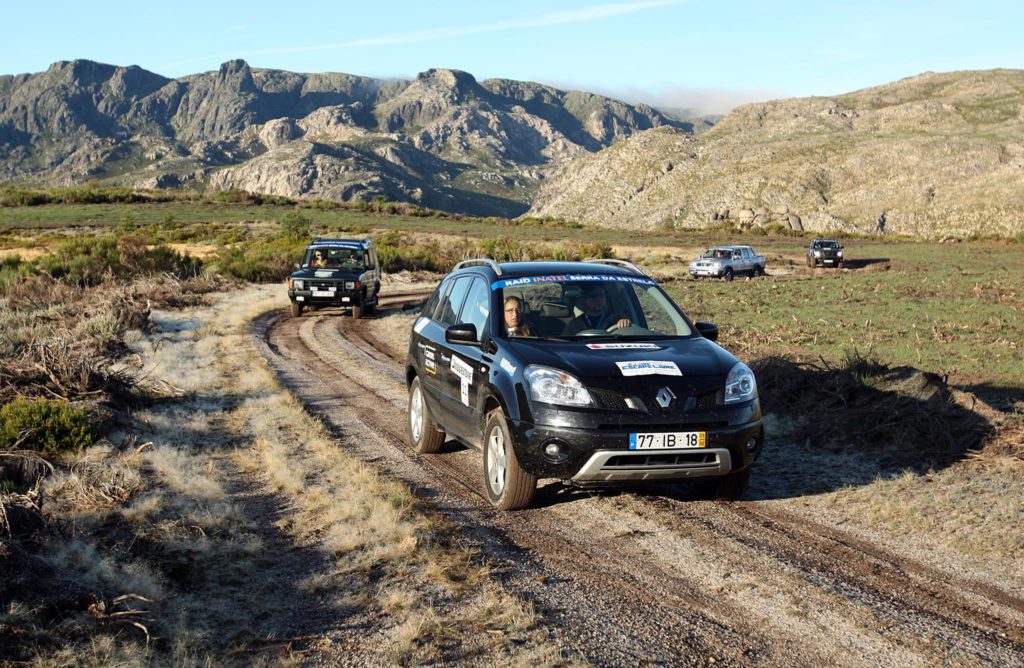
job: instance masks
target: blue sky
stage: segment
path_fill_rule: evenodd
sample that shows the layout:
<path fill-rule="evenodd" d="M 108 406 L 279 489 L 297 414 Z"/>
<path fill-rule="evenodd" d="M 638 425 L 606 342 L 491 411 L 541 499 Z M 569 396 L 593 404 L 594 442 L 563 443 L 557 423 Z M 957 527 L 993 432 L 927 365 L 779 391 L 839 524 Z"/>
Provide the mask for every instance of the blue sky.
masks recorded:
<path fill-rule="evenodd" d="M 0 47 L 0 74 L 40 72 L 57 60 L 88 59 L 118 65 L 137 65 L 171 78 L 216 69 L 226 60 L 242 57 L 253 66 L 304 72 L 334 71 L 370 76 L 409 78 L 433 66 L 466 70 L 480 80 L 495 77 L 534 81 L 607 94 L 628 101 L 720 112 L 743 102 L 783 97 L 838 94 L 929 71 L 1024 67 L 1024 3 L 1005 1 L 900 0 L 851 2 L 759 0 L 627 0 L 604 2 L 577 0 L 456 1 L 320 2 L 233 2 L 180 0 L 173 3 L 123 2 L 27 2 L 8 0 L 2 12 L 6 29 Z"/>

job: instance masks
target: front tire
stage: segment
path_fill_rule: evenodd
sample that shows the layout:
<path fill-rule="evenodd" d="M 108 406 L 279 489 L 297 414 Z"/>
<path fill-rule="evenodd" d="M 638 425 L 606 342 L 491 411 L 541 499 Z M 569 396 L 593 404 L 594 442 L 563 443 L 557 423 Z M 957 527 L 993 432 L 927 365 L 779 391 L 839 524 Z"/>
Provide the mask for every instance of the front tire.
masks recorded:
<path fill-rule="evenodd" d="M 511 436 L 504 416 L 499 408 L 488 414 L 484 431 L 484 452 L 483 463 L 484 485 L 489 500 L 497 509 L 505 511 L 525 508 L 532 502 L 536 489 L 537 481 L 536 477 L 522 469 L 516 456 Z"/>
<path fill-rule="evenodd" d="M 414 378 L 410 386 L 409 402 L 408 406 L 409 440 L 412 447 L 416 452 L 424 454 L 433 454 L 439 452 L 445 440 L 445 432 L 436 429 L 420 384 L 419 378 Z"/>
<path fill-rule="evenodd" d="M 301 317 L 303 310 L 303 305 L 297 302 L 292 302 L 290 308 L 290 312 L 292 317 Z"/>
<path fill-rule="evenodd" d="M 733 268 L 727 268 L 723 276 L 724 280 L 728 281 L 732 281 L 734 278 L 734 273 L 732 269 Z"/>
<path fill-rule="evenodd" d="M 357 304 L 352 307 L 352 318 L 359 319 L 363 317 L 363 304 Z"/>

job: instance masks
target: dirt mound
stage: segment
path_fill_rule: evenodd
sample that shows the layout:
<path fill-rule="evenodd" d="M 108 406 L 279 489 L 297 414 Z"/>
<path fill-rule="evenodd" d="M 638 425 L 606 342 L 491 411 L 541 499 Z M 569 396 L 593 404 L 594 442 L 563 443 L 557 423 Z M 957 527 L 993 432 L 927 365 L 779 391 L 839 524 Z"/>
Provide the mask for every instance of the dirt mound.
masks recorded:
<path fill-rule="evenodd" d="M 980 448 L 996 433 L 997 421 L 996 412 L 972 395 L 951 388 L 942 377 L 910 367 L 889 367 L 877 361 L 854 354 L 848 357 L 842 365 L 834 365 L 824 361 L 795 361 L 774 355 L 753 363 L 764 410 L 796 420 L 800 427 L 800 434 L 814 445 L 835 451 L 851 449 L 872 455 L 885 465 L 914 467 L 949 464 Z"/>

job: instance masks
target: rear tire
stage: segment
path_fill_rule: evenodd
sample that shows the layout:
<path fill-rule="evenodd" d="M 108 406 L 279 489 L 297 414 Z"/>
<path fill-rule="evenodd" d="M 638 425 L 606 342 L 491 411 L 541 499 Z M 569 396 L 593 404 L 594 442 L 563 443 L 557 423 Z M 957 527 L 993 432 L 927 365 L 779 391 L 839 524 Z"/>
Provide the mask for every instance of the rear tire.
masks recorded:
<path fill-rule="evenodd" d="M 759 265 L 755 265 L 752 271 L 752 277 L 755 278 L 759 277 L 763 274 L 763 270 Z"/>
<path fill-rule="evenodd" d="M 513 441 L 503 414 L 499 408 L 489 414 L 485 423 L 483 467 L 484 486 L 489 500 L 495 508 L 505 511 L 526 508 L 532 501 L 536 490 L 537 478 L 521 468 L 514 450 Z"/>
<path fill-rule="evenodd" d="M 749 482 L 750 474 L 750 469 L 749 467 L 741 471 L 730 473 L 718 478 L 712 491 L 713 498 L 720 500 L 737 500 L 742 497 L 746 490 Z"/>
<path fill-rule="evenodd" d="M 292 302 L 290 307 L 291 317 L 301 317 L 303 310 L 303 305 L 296 302 Z"/>
<path fill-rule="evenodd" d="M 410 385 L 408 411 L 409 441 L 412 447 L 416 452 L 424 454 L 431 454 L 439 452 L 445 441 L 445 432 L 436 429 L 422 390 L 419 378 L 415 378 Z"/>

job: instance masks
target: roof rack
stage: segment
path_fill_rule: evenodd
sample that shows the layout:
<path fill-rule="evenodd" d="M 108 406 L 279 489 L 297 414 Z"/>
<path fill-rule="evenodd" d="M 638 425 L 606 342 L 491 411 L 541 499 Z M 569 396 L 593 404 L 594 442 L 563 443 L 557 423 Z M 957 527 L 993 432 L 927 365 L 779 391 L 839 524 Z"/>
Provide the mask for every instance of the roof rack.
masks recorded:
<path fill-rule="evenodd" d="M 636 264 L 624 260 L 605 258 L 591 258 L 584 261 L 590 263 L 605 264 L 622 267 L 642 276 L 647 276 Z"/>
<path fill-rule="evenodd" d="M 355 238 L 344 238 L 322 237 L 317 236 L 311 243 L 353 243 L 361 245 L 368 248 L 368 247 L 372 246 L 372 240 L 368 238 L 359 239 Z"/>
<path fill-rule="evenodd" d="M 477 258 L 471 259 L 464 260 L 455 265 L 452 271 L 454 271 L 466 266 L 477 264 L 487 265 L 499 276 L 503 275 L 501 268 L 495 260 L 488 258 Z"/>

